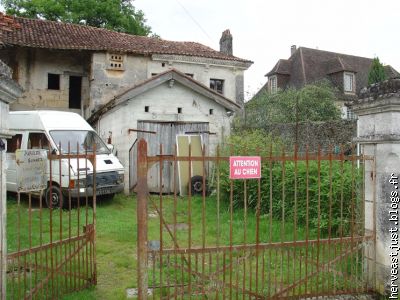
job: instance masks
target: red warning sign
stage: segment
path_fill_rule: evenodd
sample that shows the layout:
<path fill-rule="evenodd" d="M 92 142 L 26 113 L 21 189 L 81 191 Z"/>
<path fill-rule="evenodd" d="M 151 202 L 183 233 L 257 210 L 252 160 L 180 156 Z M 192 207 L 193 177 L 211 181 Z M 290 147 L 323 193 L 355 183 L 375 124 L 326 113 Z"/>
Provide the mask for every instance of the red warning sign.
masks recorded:
<path fill-rule="evenodd" d="M 244 179 L 261 178 L 261 157 L 257 156 L 230 156 L 230 179 Z"/>

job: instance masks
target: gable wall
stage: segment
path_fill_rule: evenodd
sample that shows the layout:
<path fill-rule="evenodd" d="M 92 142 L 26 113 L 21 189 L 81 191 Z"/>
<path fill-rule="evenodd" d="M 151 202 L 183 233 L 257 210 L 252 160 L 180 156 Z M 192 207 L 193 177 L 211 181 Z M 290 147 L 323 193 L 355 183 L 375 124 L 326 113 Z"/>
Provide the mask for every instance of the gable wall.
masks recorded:
<path fill-rule="evenodd" d="M 128 54 L 124 55 L 124 70 L 107 70 L 107 66 L 109 62 L 109 53 L 93 53 L 90 87 L 90 93 L 91 103 L 90 110 L 87 111 L 85 117 L 89 117 L 92 110 L 97 109 L 112 99 L 123 91 L 152 77 L 152 74 L 158 74 L 167 71 L 173 67 L 183 73 L 189 73 L 194 75 L 193 78 L 208 87 L 211 78 L 224 80 L 224 96 L 234 101 L 243 102 L 243 70 L 234 68 L 230 66 L 221 66 L 205 64 L 200 62 L 158 61 L 154 61 L 151 57 L 143 56 L 139 56 Z"/>
<path fill-rule="evenodd" d="M 194 75 L 193 79 L 199 82 L 208 87 L 209 87 L 210 79 L 224 79 L 224 96 L 235 101 L 236 101 L 238 97 L 236 89 L 236 80 L 238 76 L 243 76 L 243 71 L 232 67 L 226 66 L 219 66 L 206 64 L 196 63 L 179 62 L 171 61 L 170 62 L 166 61 L 165 62 L 159 61 L 150 61 L 148 68 L 148 77 L 150 77 L 152 73 L 159 73 L 164 72 L 171 68 L 175 68 L 176 69 L 183 73 L 189 73 Z M 162 67 L 162 63 L 166 64 Z"/>

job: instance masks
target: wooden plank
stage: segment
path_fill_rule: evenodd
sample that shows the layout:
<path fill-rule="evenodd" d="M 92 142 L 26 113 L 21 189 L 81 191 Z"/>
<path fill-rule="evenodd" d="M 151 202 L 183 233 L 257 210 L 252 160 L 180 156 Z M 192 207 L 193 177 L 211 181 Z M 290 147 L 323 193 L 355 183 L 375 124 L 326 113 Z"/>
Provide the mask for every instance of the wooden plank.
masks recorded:
<path fill-rule="evenodd" d="M 187 195 L 188 193 L 188 186 L 190 174 L 189 173 L 189 162 L 187 161 L 181 161 L 183 162 L 178 162 L 179 184 L 179 191 L 181 196 L 183 195 Z M 189 141 L 188 136 L 179 135 L 178 137 L 177 135 L 177 156 L 189 156 Z"/>

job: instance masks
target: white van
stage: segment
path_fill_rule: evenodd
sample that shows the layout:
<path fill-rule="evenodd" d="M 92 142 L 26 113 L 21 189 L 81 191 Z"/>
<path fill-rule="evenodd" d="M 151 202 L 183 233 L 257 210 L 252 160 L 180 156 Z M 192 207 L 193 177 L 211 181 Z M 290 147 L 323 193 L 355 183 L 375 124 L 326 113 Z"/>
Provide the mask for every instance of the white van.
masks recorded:
<path fill-rule="evenodd" d="M 19 149 L 50 149 L 53 154 L 86 154 L 92 154 L 95 144 L 96 154 L 96 195 L 99 195 L 112 198 L 114 194 L 124 190 L 124 169 L 118 158 L 113 155 L 109 148 L 101 139 L 89 124 L 78 114 L 69 112 L 53 111 L 16 111 L 9 113 L 9 128 L 14 137 L 8 139 L 6 159 L 6 175 L 7 191 L 17 192 L 16 160 L 15 151 Z M 48 163 L 47 174 L 48 185 L 45 194 L 47 206 L 57 207 L 62 203 L 66 203 L 69 196 L 73 198 L 93 196 L 93 165 L 89 159 L 81 158 L 62 158 L 61 161 L 53 160 L 50 177 L 50 165 Z"/>

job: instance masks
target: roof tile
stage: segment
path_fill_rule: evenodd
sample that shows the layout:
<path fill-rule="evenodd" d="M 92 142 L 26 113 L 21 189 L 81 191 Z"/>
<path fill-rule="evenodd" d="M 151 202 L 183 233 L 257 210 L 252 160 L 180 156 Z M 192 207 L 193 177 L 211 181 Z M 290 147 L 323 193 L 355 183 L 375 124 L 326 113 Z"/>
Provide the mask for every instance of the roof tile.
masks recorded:
<path fill-rule="evenodd" d="M 83 25 L 17 17 L 1 16 L 0 21 L 11 19 L 18 24 L 19 30 L 13 30 L 3 33 L 2 42 L 12 45 L 30 47 L 66 50 L 71 49 L 82 50 L 109 51 L 147 55 L 156 54 L 165 54 L 194 56 L 242 62 L 249 62 L 251 61 L 222 53 L 199 43 L 193 42 L 187 42 L 169 41 L 158 38 L 139 36 Z"/>

